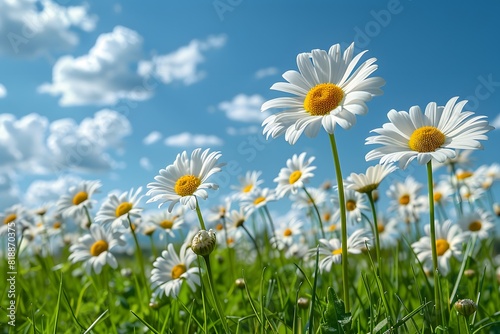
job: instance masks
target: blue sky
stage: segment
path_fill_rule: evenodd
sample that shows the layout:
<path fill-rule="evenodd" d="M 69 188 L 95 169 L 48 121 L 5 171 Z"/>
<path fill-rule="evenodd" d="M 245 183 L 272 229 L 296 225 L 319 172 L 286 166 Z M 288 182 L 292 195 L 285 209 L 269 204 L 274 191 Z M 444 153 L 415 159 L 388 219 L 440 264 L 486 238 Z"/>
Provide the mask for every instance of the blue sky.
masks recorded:
<path fill-rule="evenodd" d="M 19 201 L 29 206 L 51 199 L 79 179 L 100 179 L 103 184 L 102 194 L 115 190 L 126 191 L 152 182 L 159 169 L 173 162 L 178 153 L 200 146 L 220 150 L 229 166 L 220 177 L 221 189 L 210 197 L 229 193 L 238 176 L 249 170 L 261 170 L 266 186 L 274 187 L 272 181 L 291 156 L 305 151 L 315 156 L 316 173 L 312 186 L 334 178 L 329 140 L 324 132 L 312 139 L 302 137 L 294 147 L 285 142 L 283 137 L 267 141 L 262 137 L 260 104 L 281 94 L 268 89 L 287 70 L 296 69 L 296 54 L 316 49 L 327 49 L 338 42 L 345 48 L 354 40 L 357 52 L 369 49 L 363 60 L 376 56 L 379 67 L 375 75 L 385 78 L 384 94 L 369 102 L 369 112 L 350 130 L 338 129 L 336 134 L 344 177 L 351 172 L 362 172 L 374 162 L 366 163 L 363 156 L 372 148 L 363 144 L 370 131 L 386 122 L 389 109 L 404 110 L 433 101 L 443 106 L 453 95 L 469 101 L 468 109 L 487 116 L 492 124 L 499 128 L 500 102 L 500 37 L 499 5 L 495 2 L 395 1 L 260 1 L 238 0 L 178 1 L 73 1 L 0 0 L 0 210 Z M 499 162 L 497 147 L 500 142 L 500 130 L 493 130 L 484 144 L 485 150 L 472 153 L 477 165 Z M 413 164 L 408 172 L 423 181 L 424 167 Z"/>

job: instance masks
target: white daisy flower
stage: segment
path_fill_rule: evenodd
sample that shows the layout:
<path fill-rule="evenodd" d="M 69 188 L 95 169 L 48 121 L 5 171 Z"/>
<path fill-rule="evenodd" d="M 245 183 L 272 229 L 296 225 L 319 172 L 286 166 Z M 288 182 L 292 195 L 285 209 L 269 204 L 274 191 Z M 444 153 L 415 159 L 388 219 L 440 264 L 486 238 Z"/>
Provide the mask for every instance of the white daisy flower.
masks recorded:
<path fill-rule="evenodd" d="M 334 238 L 329 240 L 325 239 L 319 239 L 319 252 L 320 256 L 324 256 L 320 262 L 319 267 L 321 272 L 330 272 L 331 270 L 332 264 L 340 264 L 342 260 L 342 244 L 340 239 Z M 347 244 L 347 251 L 351 254 L 360 254 L 369 242 L 371 235 L 368 229 L 357 229 L 348 237 Z M 310 250 L 310 256 L 315 256 L 316 252 L 315 248 Z"/>
<path fill-rule="evenodd" d="M 469 117 L 474 113 L 461 111 L 468 101 L 461 101 L 457 103 L 458 96 L 450 99 L 444 107 L 437 106 L 434 101 L 428 104 L 423 115 L 419 106 L 414 106 L 410 108 L 409 112 L 392 110 L 387 115 L 390 121 L 379 128 L 371 131 L 380 135 L 366 138 L 366 144 L 379 144 L 384 145 L 371 151 L 366 155 L 366 160 L 380 159 L 381 163 L 399 161 L 400 168 L 405 169 L 412 160 L 416 159 L 421 164 L 425 164 L 432 160 L 443 163 L 447 159 L 456 157 L 456 149 L 479 149 L 483 147 L 478 140 L 487 140 L 486 133 L 494 128 L 487 123 L 486 116 Z"/>
<path fill-rule="evenodd" d="M 348 222 L 352 224 L 359 223 L 362 219 L 362 215 L 363 211 L 369 211 L 370 209 L 366 196 L 359 192 L 357 192 L 351 189 L 345 189 L 345 194 L 344 192 L 345 199 L 346 217 Z M 340 207 L 339 200 L 338 196 L 334 195 L 332 199 L 333 203 L 333 207 L 337 209 L 334 214 L 333 220 L 336 222 L 340 220 Z"/>
<path fill-rule="evenodd" d="M 398 230 L 399 222 L 397 219 L 393 218 L 388 219 L 388 221 L 382 216 L 378 216 L 377 225 L 380 243 L 380 249 L 393 249 L 397 244 L 402 233 Z"/>
<path fill-rule="evenodd" d="M 176 252 L 172 243 L 168 244 L 167 249 L 162 252 L 161 256 L 154 261 L 151 276 L 152 287 L 156 296 L 162 296 L 163 294 L 168 297 L 177 298 L 183 282 L 186 282 L 193 292 L 196 290 L 196 285 L 200 286 L 199 268 L 191 264 L 196 263 L 197 255 L 189 248 L 189 244 L 186 242 L 182 244 L 178 255 Z"/>
<path fill-rule="evenodd" d="M 463 231 L 467 231 L 476 236 L 480 239 L 486 239 L 490 237 L 495 227 L 494 222 L 495 220 L 492 213 L 481 209 L 476 210 L 468 213 L 465 213 L 463 217 L 458 220 L 458 224 L 462 229 Z"/>
<path fill-rule="evenodd" d="M 303 132 L 309 137 L 315 137 L 322 126 L 328 133 L 333 134 L 336 124 L 347 130 L 356 123 L 356 115 L 365 115 L 368 110 L 366 104 L 373 96 L 382 94 L 381 87 L 385 84 L 384 79 L 377 77 L 367 78 L 377 69 L 376 58 L 370 58 L 355 69 L 362 56 L 366 51 L 354 56 L 354 42 L 344 52 L 342 56 L 340 44 L 333 45 L 328 52 L 317 49 L 313 50 L 309 53 L 302 53 L 297 56 L 298 71 L 287 71 L 282 76 L 287 82 L 274 83 L 271 89 L 289 93 L 294 96 L 276 98 L 263 103 L 261 110 L 265 111 L 275 108 L 282 108 L 286 110 L 270 116 L 263 122 L 264 133 L 274 138 L 284 133 L 286 139 L 290 144 L 294 144 Z"/>
<path fill-rule="evenodd" d="M 351 173 L 345 183 L 346 188 L 354 190 L 361 193 L 370 193 L 374 190 L 378 188 L 379 185 L 385 177 L 398 168 L 391 164 L 378 165 L 368 167 L 365 174 L 361 174 Z"/>
<path fill-rule="evenodd" d="M 421 212 L 427 210 L 428 204 L 428 200 L 426 196 L 419 194 L 423 184 L 418 183 L 413 177 L 409 176 L 402 182 L 396 182 L 392 183 L 386 193 L 390 200 L 388 210 L 390 212 L 397 212 L 402 219 L 406 222 L 414 222 L 419 220 Z"/>
<path fill-rule="evenodd" d="M 443 206 L 444 207 L 445 206 L 452 201 L 455 191 L 451 183 L 446 179 L 442 179 L 436 184 L 434 184 L 433 191 L 434 202 L 439 205 Z"/>
<path fill-rule="evenodd" d="M 109 194 L 107 198 L 103 203 L 96 215 L 95 221 L 104 224 L 111 224 L 114 229 L 122 227 L 124 228 L 129 227 L 129 220 L 140 218 L 143 208 L 138 207 L 143 195 L 139 197 L 142 187 L 140 187 L 134 192 L 132 188 L 129 192 L 123 192 L 119 197 L 114 194 Z"/>
<path fill-rule="evenodd" d="M 260 179 L 262 172 L 260 171 L 247 171 L 244 176 L 239 176 L 239 186 L 231 186 L 231 188 L 237 192 L 233 195 L 234 199 L 239 200 L 251 193 L 257 190 L 264 181 Z"/>
<path fill-rule="evenodd" d="M 291 246 L 302 234 L 303 222 L 294 218 L 292 221 L 282 222 L 276 231 L 276 236 L 271 237 L 270 242 L 273 246 L 279 250 L 282 250 Z"/>
<path fill-rule="evenodd" d="M 306 187 L 307 192 L 298 192 L 295 194 L 293 194 L 289 197 L 292 201 L 292 208 L 297 210 L 304 209 L 311 209 L 314 203 L 318 207 L 324 205 L 329 197 L 327 192 L 323 188 Z M 310 197 L 306 194 L 309 193 Z"/>
<path fill-rule="evenodd" d="M 471 167 L 473 160 L 470 156 L 475 150 L 456 150 L 456 157 L 447 158 L 444 162 L 440 162 L 436 161 L 433 163 L 432 168 L 434 170 L 438 169 L 444 166 L 446 166 L 449 172 L 456 169 L 458 167 L 464 168 L 467 167 Z"/>
<path fill-rule="evenodd" d="M 280 170 L 278 177 L 273 180 L 278 183 L 276 190 L 277 198 L 281 198 L 290 193 L 295 194 L 297 193 L 297 189 L 303 188 L 306 183 L 315 175 L 311 172 L 317 168 L 309 165 L 314 161 L 315 157 L 311 157 L 305 162 L 306 153 L 302 152 L 298 157 L 295 153 L 290 160 L 289 158 L 286 163 L 287 167 Z"/>
<path fill-rule="evenodd" d="M 171 212 L 164 210 L 160 212 L 149 215 L 146 219 L 146 221 L 150 222 L 157 226 L 160 231 L 164 231 L 170 238 L 175 238 L 176 232 L 181 231 L 185 221 L 184 218 L 184 212 L 181 208 Z M 159 239 L 163 239 L 163 234 L 161 234 Z"/>
<path fill-rule="evenodd" d="M 0 213 L 0 236 L 4 235 L 10 231 L 15 230 L 18 232 L 21 232 L 23 226 L 27 224 L 26 218 L 27 216 L 27 212 L 25 208 L 19 204 L 16 204 L 10 207 L 9 207 Z"/>
<path fill-rule="evenodd" d="M 253 192 L 254 193 L 249 194 L 240 201 L 240 205 L 242 208 L 246 216 L 249 217 L 254 212 L 262 207 L 266 206 L 268 203 L 277 200 L 274 191 L 268 188 L 260 188 Z"/>
<path fill-rule="evenodd" d="M 487 189 L 491 188 L 493 184 L 499 180 L 500 180 L 500 164 L 498 163 L 494 163 L 490 165 L 483 165 L 478 168 L 475 173 L 477 175 L 481 182 L 482 187 L 487 190 Z"/>
<path fill-rule="evenodd" d="M 185 151 L 180 154 L 178 154 L 174 163 L 159 171 L 159 175 L 155 177 L 156 182 L 149 183 L 147 187 L 151 189 L 145 194 L 152 197 L 146 203 L 161 201 L 159 208 L 166 202 L 171 202 L 167 210 L 171 212 L 174 206 L 179 202 L 184 206 L 188 206 L 192 210 L 196 209 L 197 198 L 207 199 L 208 195 L 206 189 L 218 189 L 218 185 L 215 183 L 206 182 L 209 177 L 216 173 L 221 171 L 221 167 L 225 164 L 217 162 L 221 156 L 221 152 L 213 152 L 209 153 L 209 148 L 202 152 L 199 147 L 192 152 L 190 159 Z"/>
<path fill-rule="evenodd" d="M 61 196 L 57 202 L 57 213 L 61 214 L 65 217 L 69 217 L 74 218 L 78 216 L 86 216 L 85 209 L 90 210 L 95 202 L 92 198 L 93 194 L 98 192 L 102 185 L 99 180 L 93 181 L 85 181 L 80 182 L 77 186 L 72 186 L 69 190 L 68 194 Z"/>
<path fill-rule="evenodd" d="M 438 268 L 441 275 L 445 276 L 449 273 L 450 267 L 450 259 L 453 257 L 460 261 L 462 256 L 462 247 L 469 237 L 469 234 L 463 232 L 458 225 L 454 225 L 449 219 L 440 224 L 437 220 L 435 225 L 436 239 L 436 248 L 438 259 Z M 432 271 L 433 266 L 432 261 L 432 254 L 430 232 L 430 226 L 428 223 L 424 228 L 426 236 L 415 242 L 411 245 L 418 259 L 422 264 L 425 270 Z"/>
<path fill-rule="evenodd" d="M 89 229 L 89 233 L 79 238 L 78 243 L 71 246 L 69 260 L 74 263 L 79 262 L 84 262 L 84 267 L 87 273 L 90 274 L 93 268 L 96 274 L 100 274 L 103 267 L 107 264 L 114 269 L 118 268 L 118 263 L 112 252 L 115 248 L 125 245 L 125 241 L 121 232 L 117 230 L 116 231 L 97 224 L 92 224 Z"/>

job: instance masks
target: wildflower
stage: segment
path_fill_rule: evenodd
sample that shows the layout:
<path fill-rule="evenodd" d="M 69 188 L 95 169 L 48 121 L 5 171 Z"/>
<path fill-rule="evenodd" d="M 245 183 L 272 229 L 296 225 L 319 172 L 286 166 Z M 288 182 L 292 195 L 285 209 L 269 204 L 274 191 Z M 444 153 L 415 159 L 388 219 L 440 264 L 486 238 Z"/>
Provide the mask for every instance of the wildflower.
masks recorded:
<path fill-rule="evenodd" d="M 99 191 L 102 185 L 101 185 L 100 181 L 82 181 L 78 186 L 72 186 L 69 190 L 68 194 L 62 195 L 57 202 L 57 213 L 61 214 L 65 217 L 69 217 L 74 218 L 78 216 L 83 216 L 86 214 L 85 211 L 91 209 L 93 204 L 96 200 L 92 200 L 92 196 Z"/>
<path fill-rule="evenodd" d="M 301 231 L 303 226 L 303 222 L 299 220 L 294 219 L 294 220 L 281 223 L 280 227 L 276 231 L 276 236 L 271 238 L 270 242 L 274 246 L 279 250 L 282 250 L 286 248 L 291 246 L 298 237 L 302 234 Z"/>
<path fill-rule="evenodd" d="M 319 207 L 326 203 L 328 196 L 327 192 L 321 188 L 307 187 L 307 192 L 299 192 L 291 195 L 291 200 L 293 201 L 292 206 L 295 209 L 310 209 L 315 205 Z M 310 196 L 309 198 L 308 193 Z"/>
<path fill-rule="evenodd" d="M 188 248 L 189 244 L 185 242 L 182 245 L 178 255 L 175 251 L 173 244 L 168 244 L 167 249 L 162 252 L 161 256 L 154 261 L 151 276 L 152 287 L 154 291 L 155 295 L 159 296 L 163 295 L 175 298 L 177 297 L 183 283 L 186 282 L 193 292 L 196 290 L 196 285 L 200 285 L 199 268 L 191 265 L 196 262 L 197 256 L 192 250 Z"/>
<path fill-rule="evenodd" d="M 190 159 L 185 151 L 177 155 L 176 159 L 173 164 L 168 166 L 164 169 L 160 170 L 160 174 L 155 177 L 156 182 L 149 183 L 147 187 L 151 189 L 145 194 L 152 197 L 146 203 L 161 201 L 159 208 L 166 202 L 171 202 L 167 210 L 171 212 L 174 206 L 179 202 L 184 206 L 188 206 L 192 210 L 196 209 L 197 198 L 207 199 L 208 195 L 206 189 L 218 189 L 218 185 L 215 183 L 206 182 L 209 177 L 216 173 L 221 171 L 221 168 L 224 164 L 218 162 L 221 152 L 213 152 L 209 153 L 209 148 L 202 152 L 200 148 L 193 150 Z"/>
<path fill-rule="evenodd" d="M 268 188 L 261 188 L 250 194 L 241 200 L 240 204 L 244 212 L 247 217 L 260 208 L 266 206 L 269 202 L 277 200 L 274 191 Z"/>
<path fill-rule="evenodd" d="M 362 212 L 370 209 L 367 203 L 366 197 L 362 194 L 351 189 L 345 189 L 345 204 L 347 217 L 347 221 L 353 224 L 361 221 Z M 333 207 L 337 208 L 334 214 L 333 221 L 340 221 L 340 214 L 339 200 L 338 196 L 333 196 Z"/>
<path fill-rule="evenodd" d="M 143 209 L 138 207 L 139 203 L 143 196 L 138 196 L 142 190 L 142 187 L 139 187 L 134 194 L 133 189 L 128 192 L 123 192 L 119 197 L 114 194 L 109 194 L 107 198 L 102 205 L 96 216 L 95 221 L 104 224 L 111 224 L 112 228 L 127 227 L 129 226 L 129 218 L 139 218 L 140 214 Z"/>
<path fill-rule="evenodd" d="M 206 256 L 210 254 L 215 248 L 217 242 L 216 239 L 216 234 L 211 228 L 209 231 L 203 230 L 199 231 L 193 238 L 191 243 L 191 247 L 194 253 L 201 256 Z"/>
<path fill-rule="evenodd" d="M 22 231 L 21 230 L 22 225 L 24 225 L 27 213 L 24 207 L 23 208 L 20 204 L 16 204 L 4 210 L 4 212 L 0 213 L 0 236 L 5 235 L 9 230 L 16 229 L 17 222 L 23 224 L 20 225 L 18 231 Z"/>
<path fill-rule="evenodd" d="M 237 192 L 233 195 L 235 199 L 240 200 L 255 191 L 259 189 L 259 186 L 265 181 L 259 179 L 262 173 L 261 171 L 247 171 L 245 175 L 239 177 L 239 185 L 230 187 Z"/>
<path fill-rule="evenodd" d="M 150 222 L 157 226 L 161 230 L 165 232 L 165 234 L 174 239 L 176 231 L 181 230 L 184 224 L 184 213 L 182 209 L 180 209 L 173 212 L 169 212 L 165 210 L 149 215 L 146 219 L 146 221 Z M 160 238 L 163 238 L 163 235 L 160 235 Z"/>
<path fill-rule="evenodd" d="M 453 256 L 458 260 L 461 260 L 462 252 L 462 246 L 469 236 L 469 233 L 463 233 L 459 226 L 453 224 L 449 219 L 440 224 L 437 220 L 435 225 L 436 233 L 436 248 L 438 259 L 438 268 L 441 275 L 445 276 L 449 273 L 450 267 L 450 261 Z M 430 226 L 428 223 L 424 228 L 426 236 L 422 237 L 418 241 L 413 243 L 412 247 L 417 256 L 418 260 L 423 264 L 425 270 L 429 270 L 433 267 L 432 260 L 432 253 L 430 233 Z"/>
<path fill-rule="evenodd" d="M 79 262 L 84 262 L 84 266 L 87 273 L 90 274 L 93 268 L 96 274 L 100 274 L 104 265 L 108 264 L 112 268 L 116 269 L 118 265 L 117 261 L 112 252 L 116 247 L 125 245 L 125 241 L 120 231 L 111 229 L 98 224 L 92 224 L 89 229 L 89 233 L 79 238 L 78 243 L 71 246 L 69 260 L 74 263 Z"/>
<path fill-rule="evenodd" d="M 387 220 L 382 216 L 378 216 L 377 222 L 377 226 L 379 235 L 380 243 L 380 249 L 391 249 L 397 245 L 399 239 L 401 234 L 397 227 L 399 223 L 397 219 L 391 218 Z"/>
<path fill-rule="evenodd" d="M 478 307 L 476 303 L 470 299 L 459 299 L 454 305 L 458 313 L 466 317 L 468 317 L 476 312 Z"/>
<path fill-rule="evenodd" d="M 378 165 L 368 167 L 365 174 L 359 174 L 351 173 L 345 184 L 347 189 L 351 189 L 361 193 L 370 193 L 374 190 L 378 188 L 379 185 L 385 177 L 394 171 L 397 168 L 391 164 L 385 165 L 376 164 Z"/>
<path fill-rule="evenodd" d="M 487 139 L 485 133 L 493 129 L 488 123 L 484 116 L 476 116 L 471 118 L 472 112 L 461 112 L 467 101 L 465 100 L 457 103 L 458 96 L 450 99 L 444 107 L 438 107 L 434 101 L 428 104 L 423 115 L 419 106 L 414 106 L 410 108 L 409 112 L 392 110 L 387 115 L 390 121 L 379 128 L 371 131 L 380 135 L 366 138 L 366 144 L 382 144 L 383 146 L 370 151 L 366 156 L 366 160 L 380 159 L 381 163 L 399 161 L 400 168 L 405 169 L 412 160 L 416 159 L 421 164 L 426 164 L 431 160 L 443 163 L 447 159 L 456 157 L 456 149 L 478 149 L 483 148 L 479 141 Z"/>
<path fill-rule="evenodd" d="M 404 182 L 396 182 L 390 185 L 389 189 L 387 191 L 387 195 L 391 200 L 389 204 L 388 211 L 390 212 L 396 211 L 400 216 L 403 219 L 407 222 L 414 222 L 418 220 L 421 212 L 427 209 L 427 197 L 419 194 L 423 184 L 418 183 L 413 177 L 409 176 L 405 180 Z"/>
<path fill-rule="evenodd" d="M 481 209 L 476 210 L 468 213 L 465 213 L 463 217 L 458 220 L 458 225 L 465 231 L 469 231 L 472 235 L 476 235 L 480 239 L 487 239 L 491 234 L 495 228 L 493 215 L 489 212 Z"/>
<path fill-rule="evenodd" d="M 296 194 L 298 189 L 305 187 L 303 186 L 315 175 L 311 172 L 317 168 L 309 165 L 314 161 L 315 157 L 311 157 L 305 162 L 306 153 L 302 152 L 298 157 L 295 153 L 290 160 L 289 158 L 286 163 L 287 167 L 280 170 L 278 177 L 273 180 L 278 183 L 276 190 L 276 194 L 279 199 L 290 193 Z"/>
<path fill-rule="evenodd" d="M 261 110 L 265 111 L 274 108 L 283 108 L 287 110 L 269 116 L 263 123 L 265 134 L 274 138 L 285 133 L 285 140 L 292 144 L 296 142 L 303 132 L 309 137 L 315 137 L 322 126 L 328 133 L 333 134 L 336 124 L 347 130 L 356 123 L 356 115 L 365 115 L 368 110 L 366 104 L 373 96 L 382 94 L 380 87 L 385 84 L 384 80 L 378 77 L 367 78 L 378 68 L 375 64 L 376 58 L 370 58 L 354 70 L 366 50 L 354 57 L 354 42 L 341 55 L 341 49 L 339 44 L 334 45 L 327 51 L 316 49 L 308 53 L 302 53 L 297 56 L 297 64 L 299 71 L 287 71 L 282 76 L 287 82 L 276 83 L 270 88 L 294 95 L 290 97 L 281 97 L 270 100 L 263 104 Z"/>

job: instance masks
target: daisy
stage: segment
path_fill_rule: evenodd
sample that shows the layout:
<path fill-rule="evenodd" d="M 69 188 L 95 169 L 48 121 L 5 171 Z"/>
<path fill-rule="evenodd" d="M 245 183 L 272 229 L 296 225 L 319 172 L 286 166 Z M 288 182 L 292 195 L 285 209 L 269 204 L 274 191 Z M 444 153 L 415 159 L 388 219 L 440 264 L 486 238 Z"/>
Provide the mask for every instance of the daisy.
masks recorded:
<path fill-rule="evenodd" d="M 499 180 L 500 180 L 500 164 L 496 163 L 494 163 L 490 165 L 483 165 L 478 168 L 475 173 L 481 181 L 481 184 L 483 188 L 487 190 L 492 187 L 493 184 Z"/>
<path fill-rule="evenodd" d="M 197 256 L 189 247 L 189 243 L 185 242 L 181 246 L 179 254 L 176 253 L 172 243 L 168 244 L 167 249 L 162 252 L 161 256 L 156 259 L 153 264 L 153 268 L 151 274 L 152 289 L 155 290 L 154 294 L 161 297 L 163 295 L 177 298 L 183 282 L 186 282 L 193 292 L 196 290 L 196 285 L 200 285 L 199 268 L 191 265 L 196 262 Z"/>
<path fill-rule="evenodd" d="M 324 205 L 329 197 L 327 192 L 321 188 L 306 187 L 307 192 L 297 192 L 296 194 L 292 194 L 290 198 L 293 202 L 292 205 L 293 209 L 311 209 L 315 205 L 318 207 Z"/>
<path fill-rule="evenodd" d="M 396 211 L 400 216 L 403 219 L 407 222 L 414 222 L 419 220 L 421 212 L 426 210 L 428 201 L 427 197 L 419 194 L 423 184 L 418 183 L 415 179 L 408 175 L 404 182 L 396 182 L 391 184 L 386 194 L 391 199 L 389 203 L 388 211 L 392 212 Z"/>
<path fill-rule="evenodd" d="M 165 232 L 165 235 L 167 235 L 171 238 L 175 238 L 176 231 L 181 231 L 184 224 L 184 213 L 182 209 L 178 209 L 177 211 L 171 212 L 165 210 L 160 212 L 149 215 L 145 220 L 154 224 L 160 230 Z M 161 234 L 159 239 L 163 239 L 163 234 Z"/>
<path fill-rule="evenodd" d="M 142 190 L 142 187 L 139 187 L 134 194 L 133 188 L 128 192 L 123 192 L 119 197 L 114 194 L 109 194 L 107 198 L 102 205 L 96 216 L 95 221 L 104 224 L 111 224 L 112 228 L 129 227 L 129 220 L 140 218 L 142 209 L 138 207 L 139 204 L 143 196 L 138 196 Z"/>
<path fill-rule="evenodd" d="M 433 170 L 439 169 L 444 166 L 446 166 L 449 172 L 454 170 L 458 167 L 468 167 L 472 166 L 473 159 L 469 156 L 475 151 L 471 150 L 456 150 L 456 156 L 451 158 L 447 158 L 444 162 L 440 162 L 436 161 L 433 165 Z"/>
<path fill-rule="evenodd" d="M 454 189 L 452 185 L 447 179 L 443 179 L 436 184 L 434 184 L 433 191 L 434 203 L 435 203 L 443 207 L 447 204 L 451 202 L 454 193 Z"/>
<path fill-rule="evenodd" d="M 351 173 L 345 183 L 346 188 L 354 190 L 361 193 L 370 193 L 374 190 L 378 188 L 379 185 L 386 176 L 393 172 L 397 168 L 393 165 L 389 164 L 382 165 L 378 164 L 377 165 L 368 167 L 365 174 L 361 174 Z"/>
<path fill-rule="evenodd" d="M 342 56 L 340 44 L 333 45 L 328 51 L 316 49 L 308 53 L 302 53 L 297 56 L 298 71 L 287 71 L 282 76 L 287 82 L 274 83 L 271 89 L 289 93 L 294 96 L 275 98 L 264 103 L 261 108 L 262 112 L 275 108 L 282 108 L 286 110 L 270 116 L 263 121 L 264 133 L 274 138 L 285 133 L 285 140 L 291 144 L 295 143 L 303 132 L 309 137 L 315 137 L 322 126 L 328 133 L 333 134 L 336 124 L 347 130 L 356 123 L 356 115 L 365 115 L 368 110 L 366 104 L 373 96 L 382 94 L 381 87 L 385 84 L 384 80 L 378 77 L 367 78 L 377 69 L 376 59 L 372 57 L 357 67 L 361 58 L 366 51 L 354 56 L 354 42 L 344 52 Z"/>
<path fill-rule="evenodd" d="M 353 224 L 361 222 L 363 211 L 367 211 L 371 209 L 368 206 L 366 197 L 361 193 L 355 191 L 351 189 L 345 189 L 345 205 L 347 217 L 347 221 Z M 333 207 L 338 208 L 334 214 L 333 221 L 340 221 L 340 209 L 339 200 L 338 196 L 333 196 Z"/>
<path fill-rule="evenodd" d="M 79 262 L 84 262 L 84 267 L 87 273 L 90 274 L 93 268 L 96 274 L 100 274 L 102 270 L 103 266 L 107 264 L 114 269 L 118 268 L 118 263 L 115 257 L 112 253 L 113 249 L 125 245 L 125 241 L 121 232 L 117 230 L 116 231 L 98 224 L 92 224 L 89 229 L 89 233 L 78 239 L 78 243 L 71 246 L 69 260 L 74 263 Z"/>
<path fill-rule="evenodd" d="M 341 240 L 336 238 L 328 239 L 319 239 L 319 254 L 325 256 L 319 263 L 320 272 L 330 272 L 332 264 L 340 264 L 342 260 L 342 247 Z M 366 244 L 369 240 L 369 230 L 365 229 L 357 229 L 348 237 L 347 246 L 348 253 L 353 254 L 359 254 L 366 248 Z M 310 254 L 316 254 L 316 249 L 311 249 Z"/>
<path fill-rule="evenodd" d="M 260 171 L 247 171 L 245 175 L 239 177 L 239 186 L 232 186 L 230 187 L 237 192 L 233 195 L 235 199 L 239 200 L 258 189 L 259 187 L 264 181 L 260 179 L 262 172 Z"/>
<path fill-rule="evenodd" d="M 302 233 L 303 223 L 302 221 L 295 219 L 291 220 L 293 221 L 282 222 L 276 231 L 276 236 L 270 239 L 271 244 L 279 250 L 282 250 L 291 246 Z"/>
<path fill-rule="evenodd" d="M 257 210 L 267 205 L 268 203 L 277 200 L 274 191 L 268 188 L 260 188 L 243 198 L 240 202 L 241 207 L 242 207 L 245 214 L 248 218 L 252 214 Z"/>
<path fill-rule="evenodd" d="M 396 218 L 391 218 L 387 220 L 382 216 L 378 216 L 377 225 L 380 243 L 380 249 L 393 249 L 397 245 L 399 238 L 401 234 L 398 228 L 399 222 Z"/>
<path fill-rule="evenodd" d="M 456 149 L 479 149 L 483 147 L 478 140 L 487 140 L 486 133 L 494 128 L 487 123 L 486 116 L 469 117 L 474 113 L 461 111 L 468 101 L 461 101 L 457 103 L 458 96 L 450 99 L 444 107 L 438 107 L 435 102 L 428 103 L 423 115 L 419 106 L 414 106 L 410 108 L 409 112 L 392 110 L 388 112 L 389 123 L 384 124 L 382 128 L 372 130 L 380 135 L 366 138 L 366 144 L 379 144 L 384 145 L 371 151 L 366 155 L 366 160 L 380 159 L 381 163 L 399 161 L 400 168 L 405 169 L 412 160 L 416 159 L 421 164 L 426 164 L 431 160 L 443 163 L 448 159 L 456 157 Z"/>
<path fill-rule="evenodd" d="M 481 209 L 464 214 L 464 216 L 458 220 L 458 225 L 465 231 L 469 231 L 472 235 L 476 235 L 480 240 L 489 238 L 495 227 L 494 223 L 494 219 L 493 214 L 489 212 Z"/>
<path fill-rule="evenodd" d="M 90 210 L 95 202 L 92 198 L 93 194 L 98 192 L 101 187 L 101 183 L 98 181 L 83 181 L 76 186 L 70 187 L 68 194 L 62 195 L 57 202 L 57 213 L 61 214 L 65 217 L 69 217 L 74 218 L 78 216 L 83 216 L 86 214 L 85 210 Z"/>
<path fill-rule="evenodd" d="M 209 153 L 209 148 L 202 152 L 199 147 L 192 152 L 190 159 L 185 151 L 180 154 L 178 154 L 174 163 L 161 170 L 155 178 L 156 182 L 149 183 L 147 187 L 151 189 L 145 194 L 152 197 L 146 203 L 155 202 L 161 200 L 160 207 L 166 202 L 172 201 L 167 210 L 171 212 L 174 206 L 179 202 L 184 206 L 188 206 L 190 209 L 195 210 L 197 205 L 197 198 L 207 199 L 208 195 L 206 189 L 218 189 L 218 185 L 215 183 L 206 182 L 209 177 L 216 173 L 221 171 L 221 168 L 224 164 L 217 162 L 221 156 L 221 152 L 213 152 Z"/>
<path fill-rule="evenodd" d="M 317 168 L 309 165 L 314 161 L 315 157 L 311 157 L 305 162 L 306 153 L 302 152 L 298 157 L 295 153 L 290 160 L 289 158 L 286 163 L 287 167 L 280 170 L 278 177 L 273 180 L 278 183 L 276 190 L 276 194 L 278 198 L 282 198 L 291 192 L 293 194 L 297 193 L 297 189 L 303 188 L 305 183 L 308 183 L 310 178 L 311 178 L 315 175 L 311 172 Z"/>
<path fill-rule="evenodd" d="M 444 276 L 448 275 L 450 268 L 450 259 L 453 257 L 460 261 L 462 254 L 461 252 L 463 243 L 466 242 L 469 237 L 469 233 L 463 233 L 459 226 L 453 224 L 449 219 L 440 224 L 437 220 L 435 225 L 436 233 L 436 246 L 439 272 Z M 422 263 L 425 270 L 431 271 L 433 266 L 432 261 L 432 255 L 430 231 L 430 225 L 428 224 L 424 227 L 426 235 L 416 242 L 412 243 L 412 247 L 417 256 L 418 260 Z"/>
<path fill-rule="evenodd" d="M 21 227 L 26 224 L 24 224 L 27 213 L 24 207 L 23 208 L 20 204 L 16 204 L 6 209 L 0 213 L 0 236 L 7 234 L 9 232 L 17 230 L 17 231 L 21 231 Z M 23 224 L 16 230 L 17 223 Z"/>

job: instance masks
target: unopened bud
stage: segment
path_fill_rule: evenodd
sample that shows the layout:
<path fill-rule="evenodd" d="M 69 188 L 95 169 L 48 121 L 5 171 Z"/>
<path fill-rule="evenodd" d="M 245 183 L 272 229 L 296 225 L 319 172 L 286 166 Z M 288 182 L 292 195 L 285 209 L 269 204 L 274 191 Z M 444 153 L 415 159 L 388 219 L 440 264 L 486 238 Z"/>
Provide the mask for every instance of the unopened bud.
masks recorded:
<path fill-rule="evenodd" d="M 235 280 L 235 284 L 237 288 L 242 289 L 244 289 L 246 285 L 245 280 L 243 278 L 239 278 Z"/>
<path fill-rule="evenodd" d="M 212 229 L 208 230 L 210 231 L 201 230 L 194 236 L 192 240 L 191 247 L 194 253 L 198 255 L 205 256 L 209 255 L 215 248 L 216 244 L 216 236 Z"/>
<path fill-rule="evenodd" d="M 297 301 L 297 305 L 302 309 L 307 309 L 309 307 L 310 301 L 309 299 L 304 297 L 300 297 Z"/>
<path fill-rule="evenodd" d="M 466 317 L 467 317 L 475 313 L 477 309 L 477 304 L 473 301 L 469 299 L 461 299 L 456 302 L 454 306 L 458 313 Z"/>
<path fill-rule="evenodd" d="M 464 276 L 468 277 L 466 278 L 471 278 L 475 276 L 476 274 L 475 270 L 473 269 L 466 269 L 464 272 Z"/>
<path fill-rule="evenodd" d="M 500 204 L 496 203 L 494 203 L 493 206 L 494 213 L 499 217 L 500 217 Z"/>

